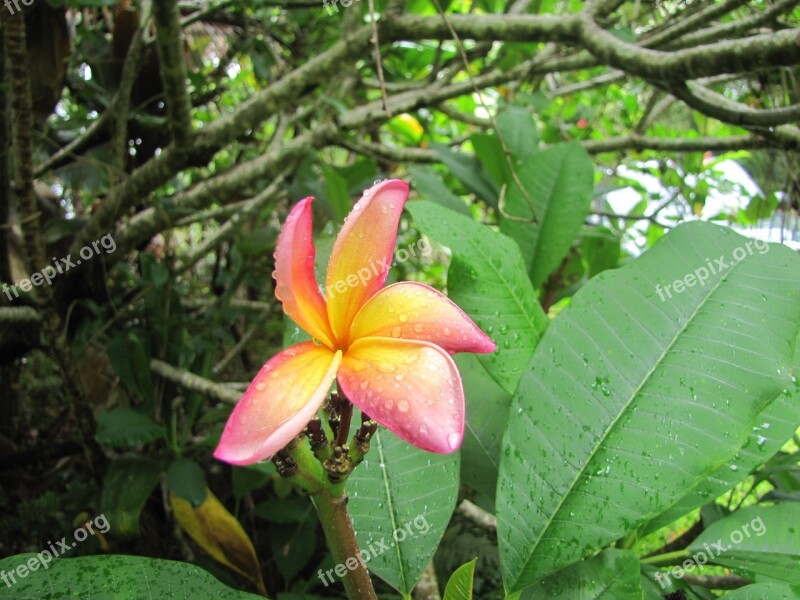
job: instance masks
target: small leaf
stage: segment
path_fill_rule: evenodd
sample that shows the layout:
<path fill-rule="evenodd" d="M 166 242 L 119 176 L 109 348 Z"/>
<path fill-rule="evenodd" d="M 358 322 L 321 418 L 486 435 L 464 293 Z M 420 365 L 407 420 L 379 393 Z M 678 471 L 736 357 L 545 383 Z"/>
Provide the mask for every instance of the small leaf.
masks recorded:
<path fill-rule="evenodd" d="M 171 492 L 185 500 L 189 501 L 194 507 L 198 507 L 206 501 L 206 495 L 207 491 L 205 475 L 199 465 L 192 459 L 181 458 L 172 463 L 167 474 L 167 485 Z"/>
<path fill-rule="evenodd" d="M 206 500 L 198 507 L 194 507 L 187 501 L 173 493 L 170 494 L 170 504 L 176 519 L 184 531 L 214 559 L 252 581 L 262 593 L 266 595 L 260 567 L 253 545 L 248 536 L 237 519 L 229 513 L 210 490 L 206 490 Z"/>
<path fill-rule="evenodd" d="M 471 156 L 454 151 L 444 144 L 434 143 L 431 148 L 439 158 L 466 187 L 491 206 L 497 206 L 498 191 L 478 160 Z"/>
<path fill-rule="evenodd" d="M 101 498 L 101 509 L 110 525 L 110 534 L 119 538 L 130 538 L 138 535 L 140 514 L 148 498 L 158 483 L 161 470 L 157 464 L 150 459 L 138 457 L 123 457 L 112 462 L 104 480 Z"/>
<path fill-rule="evenodd" d="M 560 264 L 569 251 L 578 234 L 589 211 L 593 186 L 593 163 L 587 153 L 578 142 L 554 146 L 533 155 L 518 169 L 518 176 L 527 196 L 523 194 L 515 183 L 510 184 L 507 193 L 506 213 L 523 219 L 532 217 L 529 201 L 533 203 L 538 223 L 499 218 L 501 231 L 515 240 L 521 248 L 534 287 L 539 288 Z"/>
<path fill-rule="evenodd" d="M 133 410 L 125 408 L 117 408 L 106 411 L 98 412 L 96 418 L 98 427 L 95 439 L 102 445 L 117 447 L 124 447 L 147 443 L 164 437 L 164 428 L 147 416 Z"/>
<path fill-rule="evenodd" d="M 459 567 L 450 578 L 447 584 L 444 595 L 443 600 L 472 600 L 473 596 L 473 581 L 475 568 L 477 561 L 477 557 L 471 561 Z"/>
<path fill-rule="evenodd" d="M 438 175 L 432 168 L 421 165 L 409 165 L 409 171 L 414 182 L 414 190 L 423 198 L 429 201 L 433 202 L 460 213 L 466 216 L 470 215 L 468 207 L 462 199 L 454 194 L 445 184 Z"/>

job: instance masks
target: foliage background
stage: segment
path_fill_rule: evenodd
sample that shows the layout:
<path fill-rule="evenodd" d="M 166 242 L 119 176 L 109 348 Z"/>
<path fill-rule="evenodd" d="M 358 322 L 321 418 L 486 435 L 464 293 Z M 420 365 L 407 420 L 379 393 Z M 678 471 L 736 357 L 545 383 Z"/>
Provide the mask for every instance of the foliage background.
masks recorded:
<path fill-rule="evenodd" d="M 499 358 L 460 356 L 474 432 L 448 473 L 460 472 L 457 512 L 443 511 L 443 542 L 424 578 L 443 581 L 477 554 L 476 598 L 502 597 L 496 525 L 480 519 L 495 512 L 500 449 L 510 405 L 527 394 L 516 389 L 545 329 L 585 285 L 629 264 L 682 221 L 712 221 L 798 249 L 798 2 L 788 1 L 378 0 L 326 7 L 314 0 L 154 1 L 38 0 L 19 15 L 3 10 L 0 158 L 0 280 L 10 284 L 110 233 L 117 248 L 14 300 L 0 293 L 0 472 L 0 556 L 36 551 L 86 518 L 104 511 L 113 525 L 109 535 L 80 544 L 75 554 L 107 552 L 196 562 L 235 588 L 254 590 L 260 576 L 272 595 L 334 597 L 342 590 L 321 587 L 315 571 L 332 566 L 308 500 L 291 491 L 270 466 L 233 470 L 209 458 L 232 403 L 261 363 L 299 335 L 273 300 L 273 250 L 280 224 L 295 200 L 314 194 L 319 266 L 323 267 L 337 228 L 362 190 L 380 178 L 399 177 L 412 182 L 412 203 L 400 229 L 398 249 L 430 235 L 436 253 L 396 265 L 391 278 L 420 280 L 448 291 L 507 351 Z M 696 503 L 666 515 L 616 547 L 662 552 L 686 531 L 694 535 L 726 510 L 760 501 L 798 498 L 797 446 L 787 440 L 798 423 L 795 398 L 776 414 L 790 431 L 744 476 L 712 491 L 701 511 Z M 200 504 L 209 498 L 206 486 L 243 525 L 261 563 L 241 577 L 213 562 L 175 523 L 169 493 Z M 524 305 L 521 323 L 490 284 L 469 288 L 469 279 L 510 269 L 519 254 L 525 273 L 512 286 Z M 789 304 L 762 313 L 796 348 L 798 312 Z M 699 260 L 725 245 L 705 229 L 694 229 Z M 597 301 L 624 305 L 632 299 L 596 282 Z M 651 273 L 691 254 L 679 245 Z M 396 588 L 411 588 L 415 581 L 380 574 Z M 492 259 L 480 270 L 479 245 Z"/>

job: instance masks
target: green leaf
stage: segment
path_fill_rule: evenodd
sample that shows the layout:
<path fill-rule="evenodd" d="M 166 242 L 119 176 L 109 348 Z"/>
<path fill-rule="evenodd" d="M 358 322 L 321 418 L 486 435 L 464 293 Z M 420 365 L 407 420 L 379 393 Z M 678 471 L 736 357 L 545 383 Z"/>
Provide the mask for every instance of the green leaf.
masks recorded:
<path fill-rule="evenodd" d="M 516 591 L 621 537 L 663 511 L 736 454 L 750 433 L 753 420 L 780 392 L 799 393 L 790 368 L 800 317 L 800 257 L 781 245 L 769 245 L 766 252 L 741 255 L 749 240 L 723 227 L 695 221 L 678 227 L 640 258 L 619 269 L 603 272 L 585 285 L 544 335 L 514 397 L 501 457 L 497 504 L 498 534 L 505 584 L 509 591 Z M 735 252 L 742 260 L 667 299 L 663 288 L 707 265 L 708 257 L 731 257 Z"/>
<path fill-rule="evenodd" d="M 588 275 L 590 278 L 607 269 L 615 268 L 619 262 L 621 251 L 621 239 L 606 227 L 596 227 L 585 233 L 581 239 L 581 254 L 587 266 Z"/>
<path fill-rule="evenodd" d="M 516 221 L 500 217 L 500 230 L 515 240 L 521 248 L 532 283 L 537 288 L 541 286 L 549 274 L 557 268 L 567 254 L 579 232 L 589 211 L 593 185 L 593 163 L 581 145 L 576 142 L 551 147 L 534 155 L 522 164 L 518 171 L 520 181 L 535 208 L 538 223 Z M 523 219 L 531 219 L 532 215 L 528 202 L 516 184 L 511 184 L 508 189 L 505 211 L 512 216 Z"/>
<path fill-rule="evenodd" d="M 491 378 L 475 355 L 464 353 L 453 357 L 461 375 L 466 399 L 466 421 L 464 438 L 461 448 L 461 481 L 484 495 L 494 501 L 498 473 L 502 436 L 507 424 L 511 396 Z"/>
<path fill-rule="evenodd" d="M 316 531 L 317 527 L 317 519 L 307 518 L 295 525 L 276 525 L 271 528 L 270 543 L 276 564 L 281 574 L 286 581 L 291 581 L 301 572 L 311 559 L 317 547 Z M 306 513 L 306 517 L 310 516 L 310 513 Z"/>
<path fill-rule="evenodd" d="M 174 494 L 190 503 L 195 508 L 200 507 L 206 499 L 207 493 L 207 485 L 205 475 L 200 466 L 192 459 L 181 458 L 172 463 L 167 473 L 167 486 Z"/>
<path fill-rule="evenodd" d="M 102 445 L 117 447 L 123 447 L 147 443 L 164 437 L 164 428 L 145 415 L 126 408 L 116 408 L 106 411 L 98 412 L 96 416 L 98 428 L 95 438 Z"/>
<path fill-rule="evenodd" d="M 673 506 L 648 524 L 646 533 L 654 531 L 673 522 L 694 509 L 718 497 L 747 478 L 751 472 L 780 450 L 783 445 L 789 440 L 800 425 L 800 403 L 792 396 L 788 396 L 781 392 L 775 401 L 769 404 L 757 417 L 753 422 L 750 434 L 737 454 L 725 464 L 719 467 L 705 479 L 701 481 Z"/>
<path fill-rule="evenodd" d="M 463 200 L 450 191 L 438 175 L 432 168 L 422 165 L 410 165 L 409 171 L 414 182 L 414 189 L 425 199 L 443 206 L 447 208 L 468 216 L 470 215 L 469 209 Z"/>
<path fill-rule="evenodd" d="M 782 583 L 758 583 L 760 584 L 749 585 L 730 592 L 721 597 L 727 600 L 800 600 L 800 586 L 792 586 Z"/>
<path fill-rule="evenodd" d="M 536 600 L 545 598 L 549 600 L 592 600 L 602 598 L 609 600 L 641 600 L 642 594 L 639 559 L 634 553 L 627 550 L 607 549 L 593 558 L 578 562 L 548 577 L 525 590 L 520 597 L 521 600 Z"/>
<path fill-rule="evenodd" d="M 173 598 L 177 600 L 255 600 L 262 597 L 229 588 L 207 572 L 193 565 L 182 562 L 135 556 L 112 555 L 108 556 L 87 556 L 76 558 L 52 560 L 47 566 L 46 570 L 37 568 L 23 578 L 18 576 L 12 586 L 0 585 L 0 599 L 17 600 L 42 600 L 46 599 L 73 600 L 138 600 L 154 598 Z M 0 572 L 11 572 L 39 558 L 38 554 L 22 554 L 0 560 Z"/>
<path fill-rule="evenodd" d="M 443 600 L 472 600 L 473 596 L 473 581 L 475 568 L 477 561 L 477 557 L 471 561 L 459 567 L 450 578 L 445 589 Z"/>
<path fill-rule="evenodd" d="M 476 154 L 476 156 L 499 190 L 505 182 L 507 184 L 513 180 L 512 172 L 501 145 L 496 135 L 489 133 L 476 133 L 469 137 Z"/>
<path fill-rule="evenodd" d="M 313 512 L 313 508 L 305 498 L 295 498 L 282 500 L 277 498 L 271 498 L 257 504 L 254 510 L 256 516 L 266 521 L 274 523 L 283 524 L 298 523 L 307 520 Z"/>
<path fill-rule="evenodd" d="M 337 222 L 342 222 L 349 212 L 352 205 L 346 179 L 333 168 L 326 165 L 322 165 L 322 170 L 324 181 L 324 187 L 325 193 L 323 205 L 327 204 L 329 210 L 332 218 Z"/>
<path fill-rule="evenodd" d="M 441 162 L 446 165 L 457 178 L 465 185 L 467 189 L 474 193 L 481 199 L 491 206 L 497 206 L 498 191 L 478 160 L 468 155 L 455 152 L 444 144 L 435 143 L 430 146 Z"/>
<path fill-rule="evenodd" d="M 130 456 L 120 458 L 112 462 L 106 475 L 101 496 L 101 509 L 110 525 L 110 534 L 119 538 L 128 538 L 138 536 L 140 514 L 148 498 L 158 483 L 161 471 L 158 465 L 151 459 Z"/>
<path fill-rule="evenodd" d="M 759 581 L 777 580 L 800 586 L 800 503 L 787 502 L 769 506 L 758 505 L 735 511 L 729 516 L 714 523 L 688 546 L 687 550 L 695 556 L 702 554 L 712 563 L 730 568 L 741 576 Z"/>
<path fill-rule="evenodd" d="M 390 432 L 382 429 L 373 438 L 370 451 L 348 481 L 349 508 L 360 547 L 367 555 L 365 560 L 369 569 L 403 594 L 410 593 L 435 551 L 454 510 L 458 489 L 459 455 L 440 455 L 426 452 L 410 445 Z"/>
<path fill-rule="evenodd" d="M 519 248 L 512 240 L 472 220 L 427 202 L 412 202 L 406 205 L 417 228 L 452 250 L 453 257 L 448 273 L 448 295 L 497 343 L 498 351 L 488 355 L 480 355 L 478 359 L 489 375 L 509 394 L 515 390 L 523 370 L 527 365 L 548 321 L 536 299 L 533 288 L 526 274 Z"/>
<path fill-rule="evenodd" d="M 539 136 L 530 112 L 520 107 L 510 106 L 499 113 L 496 118 L 499 133 L 515 161 L 522 162 L 534 155 L 537 151 Z"/>
<path fill-rule="evenodd" d="M 113 370 L 120 378 L 125 387 L 145 401 L 145 405 L 151 406 L 154 400 L 153 391 L 153 385 L 150 368 L 150 360 L 144 343 L 140 337 L 131 330 L 110 340 L 107 346 L 107 352 Z"/>

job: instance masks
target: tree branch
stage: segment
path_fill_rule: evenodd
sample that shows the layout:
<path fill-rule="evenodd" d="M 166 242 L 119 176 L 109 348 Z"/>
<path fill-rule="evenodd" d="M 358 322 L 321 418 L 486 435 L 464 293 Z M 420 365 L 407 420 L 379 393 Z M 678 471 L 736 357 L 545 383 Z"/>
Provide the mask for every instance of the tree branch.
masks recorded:
<path fill-rule="evenodd" d="M 235 404 L 241 397 L 241 393 L 227 386 L 209 380 L 187 371 L 176 368 L 163 361 L 156 359 L 152 359 L 150 364 L 151 370 L 163 378 L 176 384 L 188 390 L 198 392 L 207 396 L 228 404 Z"/>
<path fill-rule="evenodd" d="M 162 81 L 163 81 L 170 124 L 174 143 L 181 144 L 186 143 L 191 132 L 191 102 L 188 94 L 186 61 L 184 56 L 183 39 L 177 0 L 153 0 L 153 14 L 157 35 L 156 40 Z"/>

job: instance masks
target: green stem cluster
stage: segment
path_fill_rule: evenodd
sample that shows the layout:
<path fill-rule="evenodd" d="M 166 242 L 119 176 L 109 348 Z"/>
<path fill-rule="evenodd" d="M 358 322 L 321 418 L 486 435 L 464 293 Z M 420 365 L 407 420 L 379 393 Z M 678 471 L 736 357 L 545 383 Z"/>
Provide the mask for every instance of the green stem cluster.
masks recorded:
<path fill-rule="evenodd" d="M 366 416 L 348 445 L 348 440 L 353 407 L 347 399 L 333 394 L 327 406 L 328 419 L 325 424 L 317 417 L 309 423 L 303 436 L 295 440 L 272 458 L 280 475 L 291 480 L 297 487 L 310 495 L 318 514 L 329 546 L 337 566 L 341 564 L 347 568 L 342 580 L 347 594 L 353 600 L 375 600 L 376 596 L 367 567 L 359 560 L 360 550 L 347 508 L 348 498 L 344 488 L 347 479 L 354 469 L 363 459 L 369 448 L 369 441 L 378 425 Z M 329 436 L 334 445 L 328 442 Z"/>

